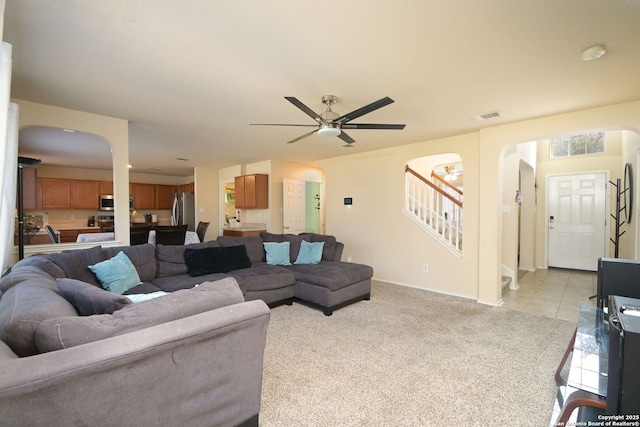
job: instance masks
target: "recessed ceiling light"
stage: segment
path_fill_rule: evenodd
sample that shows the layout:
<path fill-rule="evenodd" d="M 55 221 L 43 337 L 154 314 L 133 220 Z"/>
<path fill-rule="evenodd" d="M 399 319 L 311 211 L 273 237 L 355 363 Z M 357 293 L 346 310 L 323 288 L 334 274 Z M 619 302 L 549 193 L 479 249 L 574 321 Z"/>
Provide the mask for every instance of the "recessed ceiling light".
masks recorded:
<path fill-rule="evenodd" d="M 190 160 L 188 159 L 179 157 L 174 160 L 180 161 L 184 161 L 185 162 Z"/>
<path fill-rule="evenodd" d="M 128 165 L 129 170 L 131 168 L 133 168 L 133 165 L 129 164 Z"/>
<path fill-rule="evenodd" d="M 606 47 L 601 44 L 597 44 L 599 45 L 594 45 L 589 47 L 582 51 L 581 58 L 585 61 L 593 60 L 598 59 L 605 55 L 606 51 Z"/>
<path fill-rule="evenodd" d="M 70 133 L 74 133 L 77 131 L 70 129 L 63 129 L 64 132 Z"/>

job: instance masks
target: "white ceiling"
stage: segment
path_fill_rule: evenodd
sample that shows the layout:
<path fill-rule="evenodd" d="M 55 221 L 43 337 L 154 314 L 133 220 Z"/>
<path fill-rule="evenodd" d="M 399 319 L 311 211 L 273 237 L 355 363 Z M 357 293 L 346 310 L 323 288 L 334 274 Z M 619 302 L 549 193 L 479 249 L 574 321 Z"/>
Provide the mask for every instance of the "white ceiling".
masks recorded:
<path fill-rule="evenodd" d="M 425 0 L 381 1 L 245 0 L 223 1 L 199 0 L 10 0 L 6 2 L 4 39 L 14 45 L 12 97 L 125 119 L 130 123 L 130 160 L 136 171 L 185 176 L 197 165 L 215 168 L 270 159 L 306 162 L 473 131 L 482 127 L 640 99 L 640 0 Z M 313 120 L 283 98 L 292 95 L 317 112 L 323 111 L 322 95 L 337 95 L 336 113 L 344 114 L 388 95 L 397 102 L 353 121 L 367 123 L 407 123 L 404 131 L 349 130 L 356 142 L 351 150 L 343 149 L 341 139 L 313 136 L 292 144 L 285 143 L 310 129 L 293 127 L 257 127 L 249 123 L 291 123 L 314 124 Z M 609 52 L 598 61 L 582 61 L 580 51 L 596 43 L 606 44 Z M 502 116 L 479 123 L 470 117 L 498 110 Z"/>

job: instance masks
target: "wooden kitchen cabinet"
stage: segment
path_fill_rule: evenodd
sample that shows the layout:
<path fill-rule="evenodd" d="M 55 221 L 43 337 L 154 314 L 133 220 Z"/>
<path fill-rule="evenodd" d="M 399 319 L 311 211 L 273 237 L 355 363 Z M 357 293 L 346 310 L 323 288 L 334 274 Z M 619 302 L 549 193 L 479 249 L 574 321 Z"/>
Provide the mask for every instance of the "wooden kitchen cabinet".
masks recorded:
<path fill-rule="evenodd" d="M 72 207 L 75 209 L 91 209 L 95 210 L 99 209 L 99 199 L 101 184 L 99 181 L 74 180 L 72 183 Z"/>
<path fill-rule="evenodd" d="M 158 184 L 156 187 L 156 209 L 172 209 L 173 199 L 174 194 L 177 192 L 178 188 L 177 186 L 169 185 L 162 185 Z"/>
<path fill-rule="evenodd" d="M 195 187 L 193 181 L 192 183 L 184 184 L 178 186 L 178 192 L 182 192 L 194 194 L 195 192 Z"/>
<path fill-rule="evenodd" d="M 152 184 L 130 183 L 131 194 L 134 198 L 134 206 L 135 210 L 152 210 L 156 208 L 156 185 Z"/>
<path fill-rule="evenodd" d="M 104 181 L 100 182 L 100 195 L 113 195 L 114 193 L 114 189 L 113 182 L 111 181 Z"/>
<path fill-rule="evenodd" d="M 42 209 L 72 209 L 71 187 L 72 181 L 67 179 L 47 178 L 39 178 L 40 188 L 42 200 Z"/>
<path fill-rule="evenodd" d="M 78 234 L 97 233 L 101 231 L 99 227 L 93 227 L 91 228 L 66 229 L 59 230 L 60 236 L 60 243 L 72 243 L 76 242 Z"/>
<path fill-rule="evenodd" d="M 253 174 L 251 175 L 247 175 L 235 177 L 235 207 L 239 209 L 268 209 L 268 175 L 264 174 Z"/>

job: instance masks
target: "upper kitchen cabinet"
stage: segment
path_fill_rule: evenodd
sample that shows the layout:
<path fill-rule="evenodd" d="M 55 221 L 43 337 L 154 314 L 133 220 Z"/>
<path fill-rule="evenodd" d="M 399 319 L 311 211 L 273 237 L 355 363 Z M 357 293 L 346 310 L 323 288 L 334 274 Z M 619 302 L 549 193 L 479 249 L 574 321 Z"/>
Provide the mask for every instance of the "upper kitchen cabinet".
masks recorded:
<path fill-rule="evenodd" d="M 250 175 L 235 177 L 235 207 L 239 209 L 266 209 L 269 207 L 268 198 L 268 175 L 262 174 L 254 174 Z"/>
<path fill-rule="evenodd" d="M 134 208 L 137 210 L 152 209 L 156 209 L 156 185 L 152 184 L 130 183 L 130 192 L 134 199 Z"/>
<path fill-rule="evenodd" d="M 113 195 L 114 193 L 114 189 L 113 182 L 111 181 L 104 181 L 100 182 L 100 195 Z"/>
<path fill-rule="evenodd" d="M 177 186 L 169 185 L 156 185 L 156 203 L 157 209 L 172 209 L 173 199 L 173 195 L 177 192 L 178 188 Z"/>
<path fill-rule="evenodd" d="M 67 179 L 45 178 L 39 178 L 38 181 L 40 184 L 42 199 L 42 209 L 72 209 L 71 185 L 72 181 Z"/>
<path fill-rule="evenodd" d="M 99 197 L 101 189 L 101 182 L 95 181 L 74 180 L 72 183 L 72 207 L 76 209 L 92 209 L 97 210 L 99 207 Z"/>
<path fill-rule="evenodd" d="M 192 182 L 193 183 L 183 184 L 178 186 L 178 192 L 182 192 L 194 194 L 195 192 L 194 183 Z"/>
<path fill-rule="evenodd" d="M 41 206 L 42 209 L 90 209 L 97 210 L 99 206 L 100 182 L 96 181 L 60 179 L 56 178 L 38 178 L 39 192 L 42 201 Z"/>

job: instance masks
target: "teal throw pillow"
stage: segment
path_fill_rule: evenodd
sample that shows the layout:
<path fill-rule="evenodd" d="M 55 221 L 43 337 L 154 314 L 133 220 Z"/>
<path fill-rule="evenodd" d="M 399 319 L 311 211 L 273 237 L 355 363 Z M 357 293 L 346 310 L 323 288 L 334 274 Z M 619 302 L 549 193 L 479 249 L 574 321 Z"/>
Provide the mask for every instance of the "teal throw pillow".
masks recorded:
<path fill-rule="evenodd" d="M 267 264 L 276 265 L 291 265 L 290 260 L 290 246 L 289 242 L 283 242 L 279 243 L 273 242 L 263 242 L 266 254 L 266 260 Z"/>
<path fill-rule="evenodd" d="M 319 263 L 322 257 L 324 242 L 309 242 L 302 240 L 299 252 L 294 264 L 315 264 Z"/>
<path fill-rule="evenodd" d="M 120 252 L 115 256 L 108 260 L 89 266 L 89 268 L 99 279 L 104 289 L 115 293 L 122 294 L 126 291 L 142 283 L 135 267 L 124 252 Z"/>

